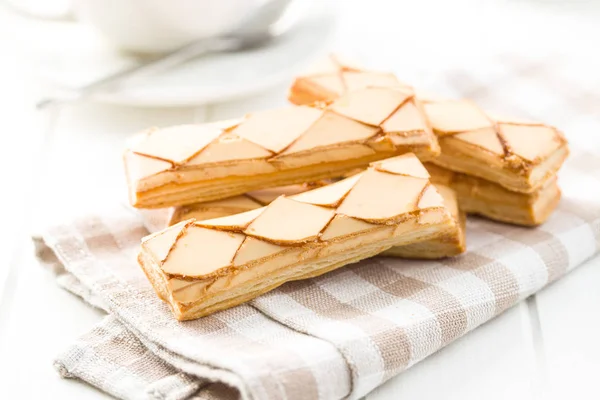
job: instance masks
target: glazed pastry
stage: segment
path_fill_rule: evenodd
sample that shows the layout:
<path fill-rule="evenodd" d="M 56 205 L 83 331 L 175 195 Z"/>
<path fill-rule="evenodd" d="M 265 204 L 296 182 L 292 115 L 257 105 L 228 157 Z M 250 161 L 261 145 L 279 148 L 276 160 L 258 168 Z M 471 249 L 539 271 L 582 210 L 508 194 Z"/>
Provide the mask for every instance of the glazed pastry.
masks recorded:
<path fill-rule="evenodd" d="M 415 156 L 410 154 L 374 163 L 364 172 L 329 185 L 299 194 L 292 198 L 281 196 L 267 206 L 244 213 L 205 221 L 187 220 L 144 238 L 138 260 L 159 296 L 168 303 L 177 319 L 183 320 L 193 319 L 243 303 L 288 281 L 313 277 L 382 252 L 394 246 L 408 245 L 443 235 L 454 228 L 454 221 L 437 190 L 429 181 L 427 172 Z"/>
<path fill-rule="evenodd" d="M 422 160 L 430 160 L 440 154 L 437 140 L 426 120 L 422 105 L 415 100 L 413 91 L 400 87 L 368 87 L 351 93 L 323 107 L 296 106 L 250 114 L 244 120 L 218 124 L 187 125 L 149 131 L 139 136 L 124 155 L 131 205 L 140 208 L 156 208 L 197 203 L 231 197 L 262 188 L 275 187 L 336 177 L 352 169 L 366 167 L 370 162 L 413 151 Z"/>
<path fill-rule="evenodd" d="M 428 96 L 424 96 L 416 95 L 424 105 L 425 112 L 438 138 L 442 153 L 433 163 L 451 170 L 479 177 L 498 184 L 512 191 L 526 193 L 534 193 L 547 183 L 561 166 L 568 154 L 568 146 L 564 137 L 556 128 L 540 123 L 493 117 L 483 112 L 473 103 L 467 100 L 449 100 Z M 340 96 L 345 97 L 354 91 L 364 90 L 372 85 L 383 86 L 387 83 L 392 87 L 407 87 L 395 80 L 393 74 L 367 71 L 341 63 L 334 57 L 330 57 L 325 63 L 315 70 L 296 79 L 290 91 L 289 100 L 296 104 L 304 104 L 316 101 L 334 101 Z"/>
<path fill-rule="evenodd" d="M 145 219 L 145 224 L 150 231 L 154 232 L 188 219 L 202 220 L 227 216 L 253 210 L 267 205 L 283 194 L 293 200 L 295 195 L 319 187 L 325 186 L 328 182 L 320 181 L 316 183 L 301 185 L 296 185 L 260 190 L 231 198 L 196 204 L 165 209 L 144 209 L 140 210 Z M 408 258 L 437 259 L 453 256 L 463 253 L 466 249 L 465 244 L 465 213 L 459 210 L 455 192 L 447 186 L 436 184 L 437 190 L 444 199 L 444 203 L 454 219 L 454 229 L 450 230 L 443 236 L 412 245 L 391 248 L 383 254 L 387 255 Z"/>
<path fill-rule="evenodd" d="M 431 181 L 451 187 L 456 193 L 461 209 L 467 213 L 480 215 L 498 221 L 527 226 L 536 226 L 546 221 L 558 204 L 561 196 L 556 176 L 551 177 L 543 186 L 533 193 L 520 193 L 510 191 L 501 186 L 477 177 L 454 172 L 430 163 L 424 163 L 431 176 Z"/>

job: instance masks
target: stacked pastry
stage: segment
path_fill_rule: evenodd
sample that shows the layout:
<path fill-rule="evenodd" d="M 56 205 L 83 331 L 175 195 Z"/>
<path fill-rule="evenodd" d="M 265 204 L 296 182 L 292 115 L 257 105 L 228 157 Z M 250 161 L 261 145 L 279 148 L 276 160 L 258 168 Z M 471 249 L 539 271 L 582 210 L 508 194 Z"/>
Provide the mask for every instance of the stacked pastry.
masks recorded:
<path fill-rule="evenodd" d="M 424 121 L 419 129 L 404 129 L 404 118 L 424 117 L 410 95 L 388 111 L 388 116 L 398 112 L 405 115 L 385 127 L 373 126 L 334 114 L 330 108 L 291 107 L 283 112 L 269 112 L 272 122 L 261 114 L 253 123 L 254 115 L 236 122 L 149 130 L 138 136 L 125 154 L 125 163 L 132 204 L 139 208 L 170 206 L 167 224 L 197 215 L 199 219 L 188 219 L 143 239 L 139 262 L 160 297 L 168 303 L 179 320 L 191 319 L 244 302 L 287 281 L 311 277 L 382 252 L 403 256 L 440 257 L 464 252 L 464 221 L 457 207 L 453 192 L 442 188 L 446 201 L 429 181 L 429 174 L 411 150 L 428 159 L 439 153 L 436 137 Z M 284 125 L 278 118 L 313 111 L 320 113 L 318 119 L 298 133 L 284 146 L 270 125 Z M 291 188 L 297 182 L 310 181 L 316 177 L 329 178 L 352 174 L 344 179 Z M 208 215 L 246 210 L 250 211 L 207 220 Z M 282 184 L 289 187 L 271 191 L 260 189 Z M 259 143 L 274 149 L 279 140 L 279 152 L 261 147 Z M 381 91 L 385 96 L 394 97 L 394 91 Z M 352 175 L 356 167 L 368 170 Z M 286 129 L 296 129 L 296 124 L 287 124 Z M 287 192 L 273 199 L 272 193 Z M 291 136 L 290 132 L 283 130 L 281 136 Z"/>
<path fill-rule="evenodd" d="M 343 64 L 332 58 L 317 71 L 297 79 L 289 95 L 295 106 L 251 114 L 240 120 L 150 130 L 137 136 L 124 156 L 131 204 L 143 211 L 155 233 L 143 239 L 138 261 L 161 299 L 168 303 L 178 320 L 194 319 L 247 301 L 288 281 L 312 277 L 377 254 L 411 258 L 438 258 L 458 255 L 465 250 L 464 211 L 524 225 L 536 225 L 548 217 L 560 197 L 554 176 L 567 154 L 566 141 L 556 129 L 542 124 L 492 118 L 469 102 L 420 97 L 390 74 L 364 71 Z"/>
<path fill-rule="evenodd" d="M 560 191 L 557 185 L 556 174 L 568 155 L 567 143 L 563 135 L 555 128 L 542 123 L 494 116 L 486 113 L 469 100 L 454 100 L 418 95 L 415 101 L 422 103 L 426 117 L 437 137 L 441 150 L 441 155 L 425 165 L 435 181 L 449 186 L 457 192 L 460 206 L 464 211 L 488 217 L 495 220 L 522 225 L 533 226 L 544 222 L 556 207 L 560 198 Z M 338 102 L 342 99 L 352 102 L 354 97 L 373 87 L 402 87 L 406 90 L 410 90 L 407 85 L 398 82 L 393 74 L 367 71 L 343 62 L 333 55 L 317 67 L 295 81 L 288 97 L 293 104 L 305 104 Z"/>

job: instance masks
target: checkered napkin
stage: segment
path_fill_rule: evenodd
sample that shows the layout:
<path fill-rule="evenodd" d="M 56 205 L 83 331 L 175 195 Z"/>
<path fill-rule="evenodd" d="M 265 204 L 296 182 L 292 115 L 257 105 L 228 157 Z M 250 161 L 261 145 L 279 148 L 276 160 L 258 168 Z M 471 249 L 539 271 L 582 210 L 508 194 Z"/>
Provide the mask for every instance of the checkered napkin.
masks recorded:
<path fill-rule="evenodd" d="M 518 104 L 531 111 L 529 116 L 556 124 L 565 130 L 573 146 L 572 156 L 560 173 L 564 196 L 558 209 L 544 225 L 535 229 L 517 227 L 470 217 L 467 226 L 468 252 L 460 257 L 438 261 L 413 261 L 376 257 L 340 269 L 317 278 L 287 284 L 244 305 L 194 321 L 177 322 L 156 295 L 135 260 L 140 238 L 147 233 L 139 216 L 124 208 L 106 211 L 49 229 L 43 237 L 65 270 L 59 273 L 59 283 L 94 305 L 106 310 L 110 315 L 57 358 L 56 365 L 63 377 L 79 378 L 121 399 L 227 399 L 237 396 L 247 399 L 322 399 L 357 398 L 567 273 L 600 250 L 600 134 L 600 120 L 584 111 L 592 100 L 584 89 L 578 92 L 545 63 L 538 66 L 509 60 L 504 74 L 490 82 L 484 77 L 453 72 L 446 81 L 448 87 L 478 100 L 487 109 L 511 110 L 501 106 Z M 563 89 L 548 91 L 548 82 Z M 543 103 L 547 108 L 534 108 Z"/>

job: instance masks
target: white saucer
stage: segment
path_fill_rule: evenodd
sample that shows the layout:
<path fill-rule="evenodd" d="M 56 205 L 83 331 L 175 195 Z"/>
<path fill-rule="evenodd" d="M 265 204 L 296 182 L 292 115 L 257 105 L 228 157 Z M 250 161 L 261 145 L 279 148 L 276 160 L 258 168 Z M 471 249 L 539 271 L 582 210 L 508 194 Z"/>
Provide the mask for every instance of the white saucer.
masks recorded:
<path fill-rule="evenodd" d="M 162 107 L 191 106 L 232 100 L 254 94 L 291 79 L 311 63 L 328 52 L 334 27 L 333 8 L 319 5 L 329 3 L 316 1 L 305 16 L 291 31 L 264 47 L 244 52 L 217 54 L 201 57 L 171 70 L 133 82 L 123 84 L 117 91 L 95 95 L 93 100 L 109 103 L 125 105 Z M 114 50 L 99 38 L 90 29 L 79 24 L 64 25 L 60 34 L 61 47 L 52 49 L 37 49 L 36 57 L 40 75 L 58 90 L 76 87 L 131 64 L 134 60 L 131 55 L 124 55 Z"/>

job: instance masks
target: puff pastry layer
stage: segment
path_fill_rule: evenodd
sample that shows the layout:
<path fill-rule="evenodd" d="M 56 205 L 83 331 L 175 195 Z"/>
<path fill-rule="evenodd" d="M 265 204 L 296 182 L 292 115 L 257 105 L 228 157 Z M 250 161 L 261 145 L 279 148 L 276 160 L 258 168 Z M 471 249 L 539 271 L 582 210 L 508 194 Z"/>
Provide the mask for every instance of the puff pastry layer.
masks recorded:
<path fill-rule="evenodd" d="M 443 235 L 454 228 L 454 220 L 437 190 L 429 181 L 427 172 L 415 156 L 411 154 L 373 163 L 366 171 L 335 183 L 290 197 L 281 196 L 267 206 L 240 214 L 203 221 L 187 220 L 144 238 L 138 260 L 159 296 L 168 303 L 177 319 L 182 320 L 194 319 L 247 301 L 288 281 L 313 277 L 342 266 L 380 253 L 394 246 L 408 245 Z"/>
<path fill-rule="evenodd" d="M 562 196 L 555 176 L 548 180 L 543 186 L 533 193 L 526 193 L 512 192 L 501 186 L 480 178 L 460 173 L 454 172 L 431 163 L 424 163 L 431 176 L 431 181 L 440 184 L 451 187 L 457 195 L 461 210 L 468 213 L 483 216 L 498 221 L 526 226 L 536 226 L 544 223 L 557 206 Z"/>

